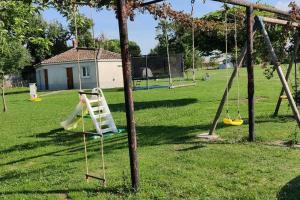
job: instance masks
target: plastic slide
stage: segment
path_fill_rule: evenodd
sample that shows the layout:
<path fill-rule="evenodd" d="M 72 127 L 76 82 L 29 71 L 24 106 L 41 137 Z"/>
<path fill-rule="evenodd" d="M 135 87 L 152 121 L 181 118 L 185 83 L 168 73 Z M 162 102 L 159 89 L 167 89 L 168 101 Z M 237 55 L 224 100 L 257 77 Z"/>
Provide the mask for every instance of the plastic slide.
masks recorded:
<path fill-rule="evenodd" d="M 59 124 L 66 130 L 71 130 L 76 128 L 78 124 L 81 120 L 81 117 L 79 117 L 82 113 L 82 109 L 83 111 L 84 116 L 87 112 L 86 108 L 83 107 L 82 103 L 79 103 L 76 107 L 72 114 L 64 121 Z"/>

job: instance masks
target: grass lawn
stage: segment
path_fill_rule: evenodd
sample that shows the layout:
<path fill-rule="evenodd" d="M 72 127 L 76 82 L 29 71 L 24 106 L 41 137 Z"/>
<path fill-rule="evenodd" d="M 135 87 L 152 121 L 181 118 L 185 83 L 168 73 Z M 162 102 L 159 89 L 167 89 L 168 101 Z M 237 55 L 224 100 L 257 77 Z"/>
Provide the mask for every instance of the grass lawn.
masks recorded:
<path fill-rule="evenodd" d="M 98 181 L 92 180 L 88 183 L 84 180 L 85 164 L 82 138 L 80 127 L 72 132 L 64 131 L 59 125 L 72 111 L 78 102 L 78 93 L 74 90 L 46 96 L 41 103 L 32 103 L 27 100 L 29 96 L 27 89 L 17 89 L 9 90 L 7 96 L 9 113 L 0 113 L 0 186 L 0 199 L 165 199 L 300 199 L 300 149 L 289 148 L 267 145 L 267 143 L 288 139 L 295 133 L 296 123 L 291 116 L 287 101 L 283 102 L 279 117 L 271 118 L 280 89 L 280 82 L 277 76 L 270 80 L 264 78 L 262 69 L 257 69 L 255 73 L 256 83 L 256 131 L 258 142 L 253 144 L 245 142 L 249 126 L 230 127 L 219 124 L 216 132 L 225 140 L 223 142 L 207 143 L 195 138 L 197 134 L 207 132 L 210 126 L 226 84 L 226 71 L 216 70 L 201 72 L 201 74 L 208 72 L 212 78 L 208 81 L 198 81 L 196 87 L 180 88 L 171 90 L 161 89 L 134 92 L 135 104 L 135 114 L 138 136 L 138 152 L 140 168 L 141 187 L 138 193 L 131 193 L 127 142 L 126 133 L 105 137 L 105 159 L 108 184 L 107 188 L 101 187 Z M 123 92 L 118 90 L 110 90 L 105 93 L 118 128 L 124 128 L 126 123 Z M 95 174 L 101 174 L 99 147 L 99 140 L 89 138 L 88 145 L 89 151 L 90 171 Z M 247 122 L 247 93 L 246 70 L 241 71 L 241 114 Z M 237 88 L 235 84 L 230 95 L 229 107 L 231 115 L 235 117 L 237 110 Z"/>

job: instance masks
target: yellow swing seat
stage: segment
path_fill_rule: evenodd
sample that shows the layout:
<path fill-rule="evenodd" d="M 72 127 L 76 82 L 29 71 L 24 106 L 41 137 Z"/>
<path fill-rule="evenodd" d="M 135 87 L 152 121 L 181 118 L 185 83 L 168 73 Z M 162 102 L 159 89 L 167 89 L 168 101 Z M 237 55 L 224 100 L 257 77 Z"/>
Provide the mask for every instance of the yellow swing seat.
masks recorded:
<path fill-rule="evenodd" d="M 280 98 L 286 100 L 284 99 L 288 99 L 286 95 L 282 95 L 281 97 L 280 95 Z"/>
<path fill-rule="evenodd" d="M 245 122 L 241 119 L 236 119 L 224 118 L 223 121 L 225 125 L 240 126 Z"/>
<path fill-rule="evenodd" d="M 241 119 L 236 119 L 232 120 L 232 121 L 231 125 L 236 126 L 240 126 L 245 122 Z"/>
<path fill-rule="evenodd" d="M 227 125 L 231 125 L 232 123 L 232 119 L 228 118 L 224 118 L 223 121 L 224 124 Z"/>

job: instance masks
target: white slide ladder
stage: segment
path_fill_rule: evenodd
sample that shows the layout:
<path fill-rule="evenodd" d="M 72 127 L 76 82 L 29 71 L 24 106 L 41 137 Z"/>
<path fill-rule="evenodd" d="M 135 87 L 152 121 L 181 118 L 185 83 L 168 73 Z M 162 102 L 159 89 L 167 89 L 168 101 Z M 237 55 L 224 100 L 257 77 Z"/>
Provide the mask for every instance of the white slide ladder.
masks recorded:
<path fill-rule="evenodd" d="M 97 92 L 97 95 L 92 95 L 90 99 L 86 96 L 88 95 L 83 93 L 81 95 L 81 99 L 85 104 L 93 123 L 96 129 L 97 134 L 100 135 L 111 132 L 113 133 L 117 133 L 118 131 L 111 113 L 102 90 L 100 89 L 95 88 L 94 90 L 93 88 L 92 94 L 96 94 Z"/>

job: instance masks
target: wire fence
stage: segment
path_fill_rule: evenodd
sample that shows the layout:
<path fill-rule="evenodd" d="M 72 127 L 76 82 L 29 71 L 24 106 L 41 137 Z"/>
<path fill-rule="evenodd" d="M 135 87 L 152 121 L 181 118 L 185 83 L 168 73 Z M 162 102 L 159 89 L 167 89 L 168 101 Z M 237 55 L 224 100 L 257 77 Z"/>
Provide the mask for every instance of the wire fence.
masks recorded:
<path fill-rule="evenodd" d="M 167 56 L 155 55 L 146 55 L 138 57 L 132 57 L 132 74 L 133 80 L 138 80 L 159 79 L 168 78 L 170 77 L 175 78 L 180 77 L 184 77 L 184 65 L 183 54 L 173 54 L 175 55 L 170 55 L 170 70 L 169 72 L 168 62 L 168 58 Z"/>

